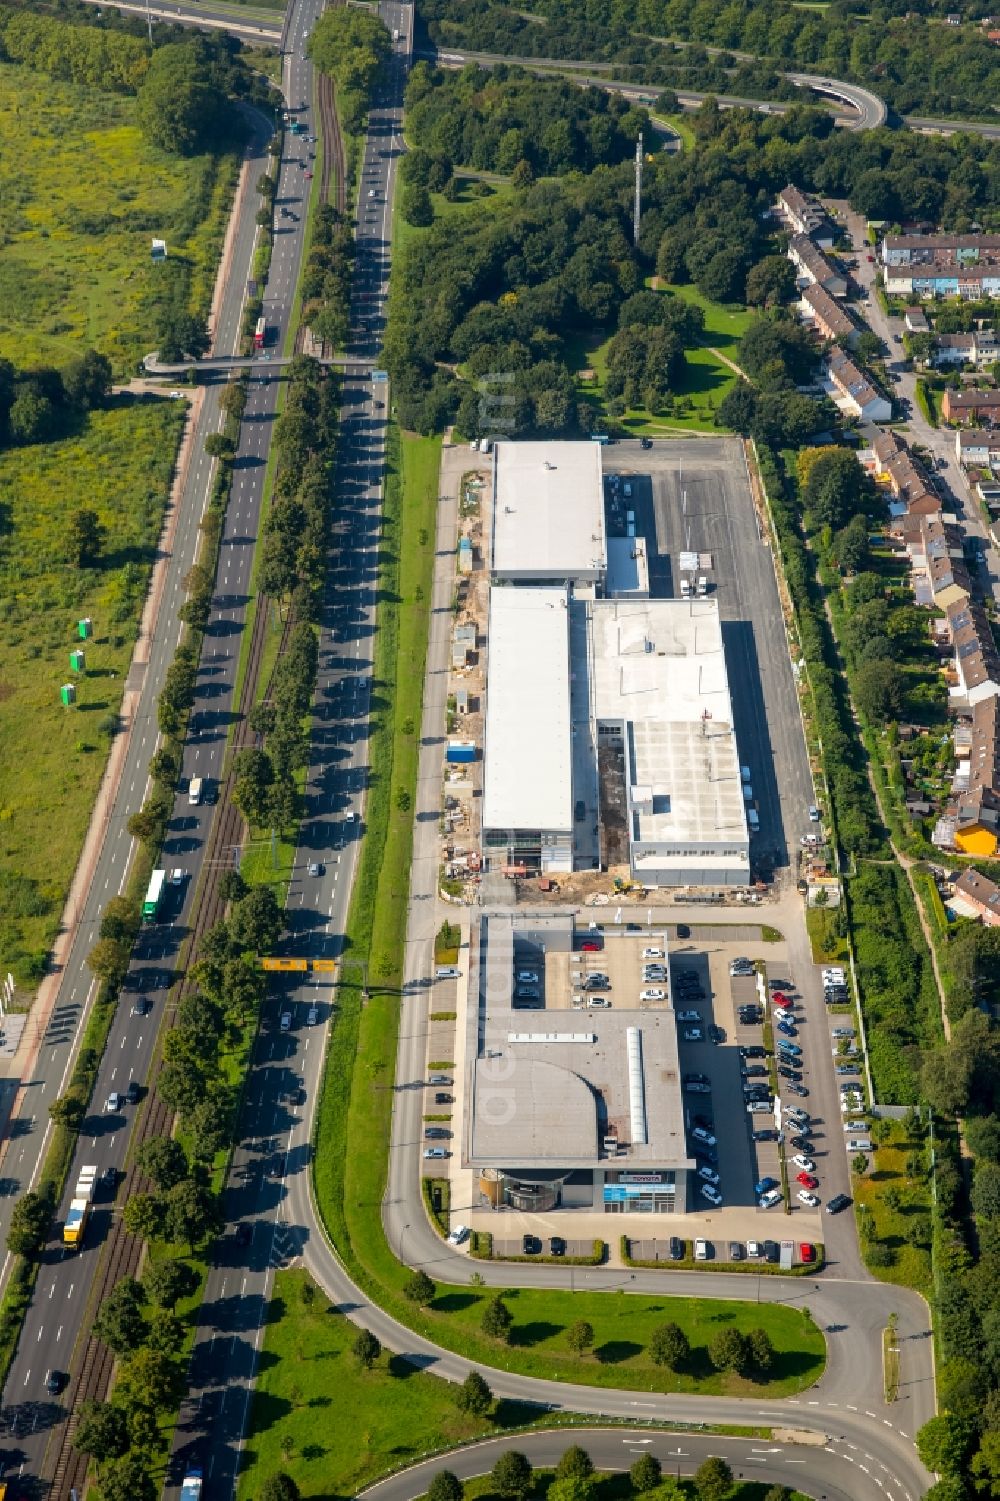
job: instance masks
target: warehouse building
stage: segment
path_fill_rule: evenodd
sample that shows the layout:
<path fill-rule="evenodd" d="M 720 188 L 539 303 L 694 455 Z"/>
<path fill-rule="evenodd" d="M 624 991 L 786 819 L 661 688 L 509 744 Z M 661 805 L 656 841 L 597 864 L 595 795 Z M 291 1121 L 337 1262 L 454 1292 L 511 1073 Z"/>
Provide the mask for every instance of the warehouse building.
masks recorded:
<path fill-rule="evenodd" d="M 494 581 L 519 584 L 590 585 L 602 591 L 607 568 L 601 445 L 595 442 L 500 442 L 494 446 L 494 495 L 491 570 Z"/>
<path fill-rule="evenodd" d="M 680 1081 L 675 1012 L 670 1004 L 634 1009 L 619 995 L 613 1009 L 592 1010 L 573 991 L 573 965 L 582 958 L 572 914 L 490 914 L 481 915 L 470 974 L 465 1060 L 466 1079 L 462 1166 L 475 1168 L 481 1203 L 538 1214 L 561 1209 L 662 1213 L 686 1210 L 689 1178 L 697 1164 L 688 1156 Z M 528 1011 L 514 1008 L 515 976 L 526 966 L 539 977 L 544 1006 Z M 639 965 L 639 940 L 622 935 L 607 944 L 623 951 L 601 962 Z"/>

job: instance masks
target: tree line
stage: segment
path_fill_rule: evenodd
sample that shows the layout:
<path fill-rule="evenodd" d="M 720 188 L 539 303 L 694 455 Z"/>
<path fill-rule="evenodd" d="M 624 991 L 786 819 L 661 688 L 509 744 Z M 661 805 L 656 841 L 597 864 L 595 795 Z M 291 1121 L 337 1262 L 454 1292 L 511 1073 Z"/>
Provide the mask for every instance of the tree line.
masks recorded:
<path fill-rule="evenodd" d="M 337 92 L 337 110 L 342 128 L 353 133 L 360 129 L 392 45 L 389 31 L 377 16 L 365 10 L 348 8 L 336 11 L 328 11 L 317 20 L 307 44 L 308 55 L 319 70 L 334 79 Z"/>
<path fill-rule="evenodd" d="M 549 1501 L 598 1501 L 604 1494 L 622 1497 L 645 1497 L 652 1501 L 723 1501 L 732 1494 L 735 1476 L 730 1465 L 719 1456 L 711 1456 L 700 1464 L 689 1481 L 665 1474 L 661 1462 L 652 1453 L 645 1453 L 633 1462 L 626 1477 L 614 1475 L 606 1491 L 605 1477 L 596 1471 L 591 1454 L 575 1443 L 563 1453 L 550 1477 L 536 1471 L 525 1454 L 515 1449 L 504 1450 L 489 1472 L 489 1493 L 506 1501 L 529 1501 L 530 1497 L 544 1493 Z M 454 1472 L 444 1468 L 435 1473 L 427 1488 L 427 1501 L 464 1501 L 465 1488 Z M 762 1501 L 790 1501 L 791 1491 L 780 1484 L 761 1491 Z"/>

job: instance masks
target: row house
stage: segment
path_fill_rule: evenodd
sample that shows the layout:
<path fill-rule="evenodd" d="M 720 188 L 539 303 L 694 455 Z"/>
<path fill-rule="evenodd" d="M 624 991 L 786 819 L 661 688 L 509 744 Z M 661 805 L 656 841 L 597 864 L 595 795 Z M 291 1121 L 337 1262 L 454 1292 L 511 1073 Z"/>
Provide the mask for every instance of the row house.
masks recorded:
<path fill-rule="evenodd" d="M 950 701 L 955 708 L 973 708 L 978 702 L 1000 694 L 1000 661 L 989 620 L 982 606 L 969 598 L 951 604 L 946 610 L 954 659 L 954 680 L 949 689 Z"/>
<path fill-rule="evenodd" d="M 888 421 L 892 414 L 892 404 L 840 349 L 830 351 L 826 361 L 826 369 L 836 403 L 845 411 L 864 420 L 878 423 Z"/>
<path fill-rule="evenodd" d="M 881 259 L 884 266 L 906 266 L 939 262 L 943 264 L 968 265 L 989 261 L 1000 262 L 1000 235 L 987 235 L 969 232 L 946 234 L 885 236 L 881 246 Z"/>
<path fill-rule="evenodd" d="M 959 914 L 978 918 L 986 926 L 1000 926 L 1000 887 L 978 871 L 970 868 L 963 872 L 953 884 L 952 905 Z"/>
<path fill-rule="evenodd" d="M 860 331 L 843 306 L 839 303 L 819 284 L 811 284 L 804 289 L 800 303 L 800 309 L 805 319 L 822 339 L 845 343 L 852 347 L 856 342 Z"/>
<path fill-rule="evenodd" d="M 778 195 L 777 208 L 781 217 L 794 234 L 808 236 L 817 245 L 825 249 L 831 248 L 835 238 L 835 231 L 825 211 L 817 199 L 790 184 Z"/>
<path fill-rule="evenodd" d="M 1000 429 L 985 429 L 965 428 L 957 431 L 955 435 L 956 453 L 959 463 L 965 467 L 980 467 L 988 469 L 1000 469 Z"/>
<path fill-rule="evenodd" d="M 943 395 L 941 413 L 947 421 L 958 423 L 974 421 L 988 425 L 1000 423 L 1000 389 L 974 389 L 954 390 L 948 387 Z"/>
<path fill-rule="evenodd" d="M 925 266 L 886 267 L 883 274 L 885 290 L 888 295 L 922 299 L 955 297 L 972 301 L 1000 296 L 1000 262 L 973 268 L 931 263 Z"/>
<path fill-rule="evenodd" d="M 1000 340 L 992 329 L 936 335 L 932 361 L 935 366 L 970 364 L 981 367 L 992 364 L 1000 358 Z"/>
<path fill-rule="evenodd" d="M 956 728 L 955 740 L 958 763 L 956 781 L 962 789 L 951 815 L 951 844 L 965 853 L 982 856 L 994 856 L 1000 837 L 1000 696 L 985 697 L 973 706 L 967 741 L 958 733 L 969 721 L 963 721 Z"/>
<path fill-rule="evenodd" d="M 819 285 L 832 296 L 843 297 L 847 291 L 847 281 L 845 276 L 839 272 L 808 236 L 799 234 L 792 237 L 788 247 L 788 256 L 794 265 L 800 286 Z"/>

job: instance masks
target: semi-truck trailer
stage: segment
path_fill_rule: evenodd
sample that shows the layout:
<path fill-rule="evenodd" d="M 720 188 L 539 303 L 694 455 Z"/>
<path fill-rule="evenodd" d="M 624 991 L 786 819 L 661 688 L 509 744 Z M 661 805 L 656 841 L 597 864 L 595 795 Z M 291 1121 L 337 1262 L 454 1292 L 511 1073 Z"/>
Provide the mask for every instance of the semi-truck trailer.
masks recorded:
<path fill-rule="evenodd" d="M 98 1170 L 96 1164 L 82 1167 L 64 1225 L 63 1236 L 64 1245 L 73 1249 L 78 1249 L 82 1243 L 93 1197 Z"/>

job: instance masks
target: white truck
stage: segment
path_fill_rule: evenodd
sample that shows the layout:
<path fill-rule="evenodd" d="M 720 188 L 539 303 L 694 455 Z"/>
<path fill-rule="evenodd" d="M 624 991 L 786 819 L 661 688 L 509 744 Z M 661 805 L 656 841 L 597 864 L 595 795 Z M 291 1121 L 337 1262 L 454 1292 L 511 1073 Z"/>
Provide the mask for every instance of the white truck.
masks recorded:
<path fill-rule="evenodd" d="M 201 1469 L 197 1468 L 191 1468 L 186 1473 L 182 1482 L 180 1494 L 180 1501 L 200 1501 L 203 1481 Z"/>
<path fill-rule="evenodd" d="M 66 1247 L 78 1250 L 82 1242 L 95 1188 L 98 1170 L 97 1165 L 85 1165 L 81 1170 L 63 1229 L 63 1242 Z"/>
<path fill-rule="evenodd" d="M 203 792 L 203 778 L 197 776 L 191 778 L 189 786 L 189 805 L 196 806 L 201 803 Z"/>

